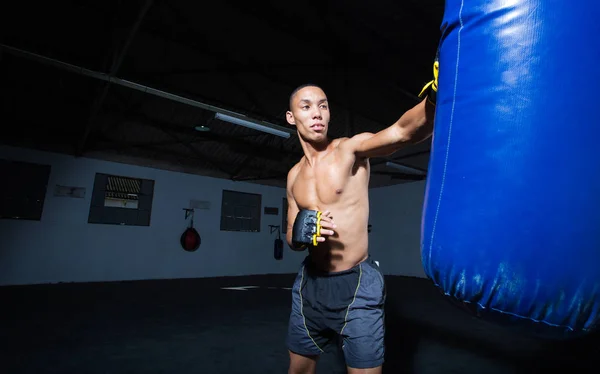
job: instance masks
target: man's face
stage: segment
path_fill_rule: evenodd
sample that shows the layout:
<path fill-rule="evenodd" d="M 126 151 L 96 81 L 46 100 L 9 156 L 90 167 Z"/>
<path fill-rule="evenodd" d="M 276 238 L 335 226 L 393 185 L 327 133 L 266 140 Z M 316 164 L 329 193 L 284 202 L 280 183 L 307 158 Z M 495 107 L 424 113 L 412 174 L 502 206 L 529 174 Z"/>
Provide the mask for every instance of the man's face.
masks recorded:
<path fill-rule="evenodd" d="M 302 88 L 296 93 L 292 99 L 291 108 L 286 114 L 287 121 L 292 125 L 296 126 L 299 133 L 302 138 L 307 141 L 319 142 L 327 139 L 327 133 L 330 116 L 329 108 L 326 95 L 320 88 L 312 86 Z"/>

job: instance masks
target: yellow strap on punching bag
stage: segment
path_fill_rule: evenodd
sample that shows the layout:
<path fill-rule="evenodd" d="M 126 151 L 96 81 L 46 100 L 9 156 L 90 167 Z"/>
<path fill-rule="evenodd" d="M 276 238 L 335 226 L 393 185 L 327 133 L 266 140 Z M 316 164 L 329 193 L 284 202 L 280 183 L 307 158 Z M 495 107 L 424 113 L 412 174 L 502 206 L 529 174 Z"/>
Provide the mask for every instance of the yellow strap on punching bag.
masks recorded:
<path fill-rule="evenodd" d="M 421 91 L 417 97 L 422 98 L 426 95 L 428 96 L 428 101 L 435 105 L 436 103 L 436 96 L 438 89 L 439 64 L 439 61 L 437 55 L 433 65 L 433 73 L 434 79 L 426 84 Z"/>

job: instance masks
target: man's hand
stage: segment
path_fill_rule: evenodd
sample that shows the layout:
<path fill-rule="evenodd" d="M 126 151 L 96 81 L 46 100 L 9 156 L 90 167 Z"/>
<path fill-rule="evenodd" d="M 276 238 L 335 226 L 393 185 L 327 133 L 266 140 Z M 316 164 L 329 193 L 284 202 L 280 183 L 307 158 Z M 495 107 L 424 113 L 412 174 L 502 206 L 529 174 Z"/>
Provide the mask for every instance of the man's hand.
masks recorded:
<path fill-rule="evenodd" d="M 294 222 L 292 240 L 294 248 L 300 249 L 309 246 L 317 246 L 319 242 L 324 242 L 327 236 L 330 236 L 336 234 L 333 230 L 336 226 L 330 212 L 322 212 L 315 210 L 300 210 L 298 213 Z"/>
<path fill-rule="evenodd" d="M 321 216 L 321 236 L 316 238 L 318 242 L 323 242 L 326 240 L 326 236 L 331 236 L 335 235 L 335 231 L 333 229 L 337 227 L 334 222 L 330 211 L 325 211 Z"/>

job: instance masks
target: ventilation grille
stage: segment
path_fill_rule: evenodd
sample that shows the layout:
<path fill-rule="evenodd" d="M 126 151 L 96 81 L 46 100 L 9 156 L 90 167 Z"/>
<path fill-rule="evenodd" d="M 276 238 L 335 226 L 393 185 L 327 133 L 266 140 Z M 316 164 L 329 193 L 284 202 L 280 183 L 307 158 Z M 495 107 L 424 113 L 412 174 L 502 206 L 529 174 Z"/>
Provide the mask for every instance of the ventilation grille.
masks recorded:
<path fill-rule="evenodd" d="M 121 177 L 109 176 L 107 181 L 106 192 L 105 196 L 108 198 L 120 199 L 133 200 L 137 200 L 139 195 L 141 191 L 141 181 L 136 179 Z"/>

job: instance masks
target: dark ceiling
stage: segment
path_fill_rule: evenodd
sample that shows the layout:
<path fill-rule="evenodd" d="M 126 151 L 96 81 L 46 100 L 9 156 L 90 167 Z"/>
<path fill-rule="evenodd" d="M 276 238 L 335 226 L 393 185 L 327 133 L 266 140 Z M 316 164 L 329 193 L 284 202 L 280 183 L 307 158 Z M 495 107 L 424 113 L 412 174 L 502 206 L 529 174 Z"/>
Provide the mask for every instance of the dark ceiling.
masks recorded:
<path fill-rule="evenodd" d="M 443 0 L 318 1 L 290 2 L 270 0 L 253 2 L 225 0 L 220 2 L 119 0 L 85 1 L 65 1 L 56 2 L 22 1 L 5 4 L 0 15 L 0 86 L 3 129 L 1 142 L 6 144 L 129 163 L 236 180 L 283 186 L 288 169 L 301 158 L 302 152 L 295 134 L 287 139 L 214 119 L 214 112 L 182 101 L 214 106 L 292 129 L 285 120 L 289 95 L 296 86 L 308 82 L 320 84 L 329 96 L 332 115 L 330 133 L 334 136 L 348 136 L 365 131 L 376 132 L 390 125 L 417 102 L 416 94 L 431 77 L 431 64 L 439 38 L 444 6 Z M 427 169 L 430 143 L 426 142 L 401 150 L 387 159 L 373 159 L 371 186 L 375 187 L 422 179 L 385 166 L 386 161 L 391 160 L 420 169 Z M 195 126 L 208 126 L 211 132 L 198 132 Z"/>

